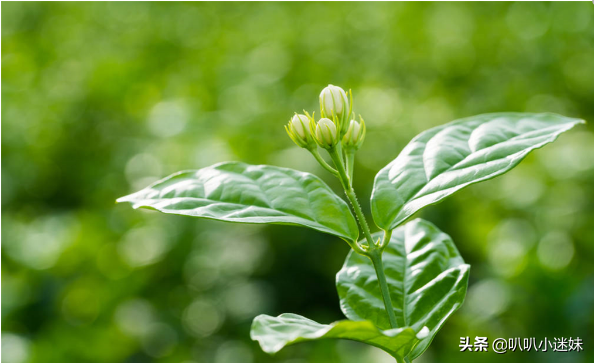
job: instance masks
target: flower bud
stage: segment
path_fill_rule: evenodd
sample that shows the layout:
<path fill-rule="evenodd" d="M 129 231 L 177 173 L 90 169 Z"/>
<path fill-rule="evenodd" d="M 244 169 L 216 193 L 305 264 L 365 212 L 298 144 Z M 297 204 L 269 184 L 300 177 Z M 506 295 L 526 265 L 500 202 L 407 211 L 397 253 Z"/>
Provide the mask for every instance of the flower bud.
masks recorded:
<path fill-rule="evenodd" d="M 329 118 L 323 118 L 318 121 L 315 131 L 316 141 L 321 147 L 328 149 L 335 146 L 338 141 L 336 125 Z"/>
<path fill-rule="evenodd" d="M 304 138 L 306 137 L 306 133 L 308 129 L 306 126 L 309 122 L 309 121 L 305 115 L 296 114 L 296 115 L 292 117 L 291 122 L 291 127 L 300 138 Z"/>
<path fill-rule="evenodd" d="M 306 148 L 315 146 L 315 143 L 312 137 L 309 126 L 310 120 L 306 115 L 299 114 L 295 114 L 291 119 L 288 124 L 285 128 L 288 134 L 293 141 L 299 146 L 303 148 Z"/>
<path fill-rule="evenodd" d="M 365 137 L 366 131 L 366 127 L 364 122 L 362 118 L 360 118 L 361 122 L 357 122 L 356 120 L 351 120 L 349 124 L 348 128 L 343 138 L 343 145 L 346 147 L 350 147 L 355 149 L 355 150 L 359 148 L 363 142 Z"/>
<path fill-rule="evenodd" d="M 321 92 L 319 98 L 320 102 L 320 106 L 322 113 L 322 117 L 333 118 L 335 114 L 340 121 L 342 119 L 343 115 L 349 111 L 349 103 L 345 92 L 342 88 L 330 84 L 325 88 Z"/>

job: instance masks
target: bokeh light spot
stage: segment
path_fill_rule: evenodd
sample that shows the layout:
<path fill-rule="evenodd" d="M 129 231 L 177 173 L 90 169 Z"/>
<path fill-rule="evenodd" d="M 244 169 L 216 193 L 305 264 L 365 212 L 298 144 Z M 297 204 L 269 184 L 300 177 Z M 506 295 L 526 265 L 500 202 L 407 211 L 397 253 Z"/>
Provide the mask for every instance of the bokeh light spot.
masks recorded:
<path fill-rule="evenodd" d="M 24 363 L 28 360 L 30 353 L 30 343 L 27 339 L 22 337 L 15 334 L 3 332 L 1 336 L 2 356 L 2 363 Z"/>
<path fill-rule="evenodd" d="M 123 332 L 131 336 L 140 337 L 149 332 L 149 329 L 155 320 L 155 314 L 154 309 L 148 301 L 141 299 L 133 299 L 121 303 L 117 308 L 114 315 L 115 322 Z"/>
<path fill-rule="evenodd" d="M 532 225 L 525 220 L 517 219 L 508 219 L 501 222 L 492 232 L 489 236 L 488 249 L 488 260 L 495 271 L 502 276 L 507 277 L 517 276 L 524 269 L 526 262 L 526 257 L 528 249 L 533 246 L 536 240 L 536 234 Z"/>
<path fill-rule="evenodd" d="M 76 326 L 83 325 L 87 325 L 93 322 L 97 317 L 101 308 L 101 305 L 97 293 L 90 288 L 81 286 L 85 284 L 79 284 L 80 286 L 75 285 L 67 294 L 63 300 L 62 307 L 62 312 L 66 320 L 71 324 Z"/>
<path fill-rule="evenodd" d="M 545 267 L 551 270 L 555 271 L 563 269 L 568 266 L 574 256 L 575 250 L 571 238 L 565 233 L 557 231 L 550 232 L 542 238 L 538 246 L 537 252 L 540 263 Z"/>
<path fill-rule="evenodd" d="M 188 332 L 194 336 L 202 338 L 209 336 L 217 331 L 220 327 L 224 319 L 224 315 L 217 307 L 214 303 L 206 299 L 196 299 L 186 309 L 183 314 L 183 322 Z"/>
<path fill-rule="evenodd" d="M 164 101 L 155 105 L 152 109 L 149 116 L 148 121 L 149 130 L 156 136 L 163 137 L 170 137 L 178 134 L 184 130 L 189 117 L 187 108 L 182 101 Z"/>
<path fill-rule="evenodd" d="M 244 342 L 231 340 L 226 342 L 219 346 L 215 354 L 214 363 L 230 363 L 234 362 L 249 363 L 253 363 L 253 356 L 252 352 L 249 347 Z"/>
<path fill-rule="evenodd" d="M 509 287 L 502 281 L 494 279 L 486 279 L 477 283 L 469 288 L 467 300 L 468 300 L 469 310 L 475 318 L 482 320 L 491 318 L 505 311 L 508 307 L 510 301 L 511 295 Z"/>
<path fill-rule="evenodd" d="M 160 260 L 169 249 L 169 239 L 164 235 L 165 231 L 159 228 L 153 227 L 140 227 L 129 231 L 120 242 L 118 246 L 118 251 L 126 263 L 132 267 L 139 267 L 155 263 Z"/>
<path fill-rule="evenodd" d="M 262 283 L 254 282 L 244 282 L 234 284 L 228 287 L 225 292 L 224 302 L 229 315 L 239 320 L 249 319 L 259 313 L 264 312 L 269 305 L 272 297 L 270 289 Z"/>
<path fill-rule="evenodd" d="M 167 324 L 157 323 L 150 326 L 146 334 L 141 338 L 143 350 L 149 355 L 156 358 L 164 357 L 172 354 L 178 342 L 177 332 Z"/>
<path fill-rule="evenodd" d="M 517 36 L 525 40 L 531 40 L 539 37 L 545 34 L 548 29 L 550 20 L 550 13 L 548 4 L 540 3 L 531 3 L 515 2 L 510 8 L 507 15 L 506 20 L 509 27 Z"/>

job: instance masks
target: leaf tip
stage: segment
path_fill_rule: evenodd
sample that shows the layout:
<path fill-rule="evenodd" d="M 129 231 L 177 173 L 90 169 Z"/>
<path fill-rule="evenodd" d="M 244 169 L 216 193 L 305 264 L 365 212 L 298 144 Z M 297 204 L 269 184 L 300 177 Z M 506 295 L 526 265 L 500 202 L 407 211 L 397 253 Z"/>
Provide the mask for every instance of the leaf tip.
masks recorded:
<path fill-rule="evenodd" d="M 424 339 L 429 336 L 430 332 L 429 328 L 426 326 L 424 326 L 416 335 L 416 337 L 420 340 Z"/>
<path fill-rule="evenodd" d="M 124 197 L 117 198 L 115 202 L 118 203 L 130 202 L 132 201 L 130 197 L 130 195 L 126 195 L 128 196 L 122 196 Z"/>

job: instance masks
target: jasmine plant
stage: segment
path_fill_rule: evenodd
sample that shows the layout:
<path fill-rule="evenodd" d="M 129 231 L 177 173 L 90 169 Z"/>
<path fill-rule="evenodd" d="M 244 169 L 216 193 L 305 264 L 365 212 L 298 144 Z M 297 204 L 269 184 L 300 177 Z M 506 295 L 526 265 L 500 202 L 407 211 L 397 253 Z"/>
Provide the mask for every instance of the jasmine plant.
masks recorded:
<path fill-rule="evenodd" d="M 371 214 L 379 232 L 372 233 L 353 187 L 355 154 L 365 140 L 366 126 L 362 117 L 354 118 L 352 93 L 330 84 L 320 94 L 320 118 L 316 121 L 314 113 L 295 114 L 285 128 L 290 138 L 300 147 L 306 150 L 330 173 L 339 179 L 348 204 L 320 179 L 309 173 L 269 165 L 250 165 L 240 162 L 225 162 L 201 169 L 178 172 L 118 201 L 132 203 L 134 208 L 148 208 L 167 213 L 233 222 L 283 224 L 303 226 L 336 236 L 352 247 L 342 268 L 337 274 L 336 283 L 341 308 L 347 319 L 327 324 L 322 324 L 296 314 L 281 314 L 278 318 L 262 314 L 253 320 L 251 335 L 266 353 L 274 353 L 288 345 L 304 341 L 332 338 L 355 340 L 383 349 L 399 362 L 411 362 L 425 351 L 448 317 L 462 305 L 466 294 L 470 266 L 465 263 L 451 238 L 429 222 L 421 219 L 407 220 L 420 209 L 438 202 L 464 187 L 505 173 L 518 164 L 529 152 L 555 140 L 563 132 L 584 121 L 549 113 L 491 113 L 461 119 L 424 131 L 413 139 L 392 162 L 377 173 L 371 198 Z M 320 153 L 321 149 L 329 155 L 329 162 Z"/>

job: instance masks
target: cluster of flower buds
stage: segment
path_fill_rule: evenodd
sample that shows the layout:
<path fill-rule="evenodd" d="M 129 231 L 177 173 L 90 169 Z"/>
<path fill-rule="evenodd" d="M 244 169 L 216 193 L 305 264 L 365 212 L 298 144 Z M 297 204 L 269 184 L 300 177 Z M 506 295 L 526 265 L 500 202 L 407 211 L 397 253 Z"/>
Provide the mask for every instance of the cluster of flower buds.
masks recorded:
<path fill-rule="evenodd" d="M 361 117 L 359 122 L 352 119 L 352 96 L 350 90 L 347 98 L 347 93 L 340 87 L 332 85 L 328 85 L 320 94 L 319 98 L 321 113 L 321 118 L 316 122 L 313 116 L 310 116 L 306 111 L 304 115 L 296 114 L 285 128 L 292 140 L 300 147 L 310 149 L 314 148 L 318 145 L 323 148 L 328 149 L 334 148 L 340 141 L 347 148 L 357 150 L 363 142 L 366 130 L 364 122 Z"/>

